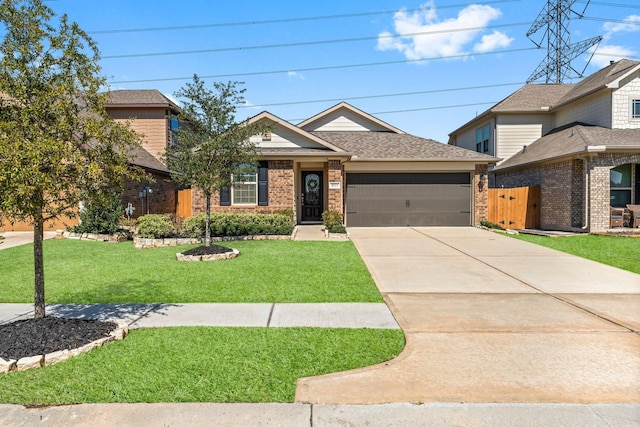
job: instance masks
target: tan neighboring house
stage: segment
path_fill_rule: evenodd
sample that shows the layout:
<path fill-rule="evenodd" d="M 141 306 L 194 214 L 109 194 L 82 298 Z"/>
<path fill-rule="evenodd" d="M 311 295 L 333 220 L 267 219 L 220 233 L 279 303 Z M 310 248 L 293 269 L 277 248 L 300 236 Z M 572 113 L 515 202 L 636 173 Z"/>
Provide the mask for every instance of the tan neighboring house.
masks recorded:
<path fill-rule="evenodd" d="M 268 212 L 285 209 L 292 209 L 299 224 L 320 222 L 323 210 L 335 210 L 343 213 L 346 226 L 470 226 L 486 219 L 487 205 L 485 186 L 488 165 L 498 160 L 494 157 L 411 135 L 349 104 L 342 102 L 296 125 L 290 123 L 268 112 L 263 112 L 251 118 L 249 122 L 267 121 L 271 126 L 273 131 L 252 137 L 260 154 L 259 166 L 254 175 L 244 175 L 229 188 L 225 189 L 212 200 L 212 212 Z M 193 199 L 193 213 L 203 212 L 205 208 L 203 194 L 195 189 Z"/>
<path fill-rule="evenodd" d="M 539 185 L 541 189 L 540 221 L 542 229 L 578 231 L 602 231 L 610 228 L 611 207 L 624 207 L 628 204 L 640 204 L 640 62 L 622 59 L 574 84 L 528 84 L 450 134 L 449 144 L 498 157 L 502 160 L 490 172 L 490 187 L 507 188 Z"/>
<path fill-rule="evenodd" d="M 129 122 L 132 129 L 142 136 L 142 149 L 135 152 L 132 164 L 142 167 L 152 179 L 147 181 L 140 182 L 126 181 L 123 199 L 124 207 L 130 202 L 134 209 L 133 218 L 146 214 L 175 213 L 177 202 L 177 188 L 171 180 L 170 173 L 164 163 L 162 158 L 168 146 L 172 143 L 173 135 L 178 125 L 178 121 L 174 117 L 181 112 L 177 105 L 156 89 L 150 90 L 115 90 L 110 92 L 110 100 L 107 106 L 107 113 L 115 120 L 121 122 Z"/>

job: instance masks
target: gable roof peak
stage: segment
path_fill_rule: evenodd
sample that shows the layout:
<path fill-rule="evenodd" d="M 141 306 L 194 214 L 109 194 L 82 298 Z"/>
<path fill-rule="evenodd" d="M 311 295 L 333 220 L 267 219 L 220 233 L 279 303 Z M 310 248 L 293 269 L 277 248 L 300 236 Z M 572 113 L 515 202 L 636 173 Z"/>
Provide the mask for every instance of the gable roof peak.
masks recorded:
<path fill-rule="evenodd" d="M 368 113 L 365 112 L 342 100 L 341 102 L 299 123 L 297 126 L 304 129 L 309 129 L 313 123 L 315 123 L 333 113 L 343 109 L 374 123 L 389 132 L 401 134 L 405 134 L 405 132 Z"/>

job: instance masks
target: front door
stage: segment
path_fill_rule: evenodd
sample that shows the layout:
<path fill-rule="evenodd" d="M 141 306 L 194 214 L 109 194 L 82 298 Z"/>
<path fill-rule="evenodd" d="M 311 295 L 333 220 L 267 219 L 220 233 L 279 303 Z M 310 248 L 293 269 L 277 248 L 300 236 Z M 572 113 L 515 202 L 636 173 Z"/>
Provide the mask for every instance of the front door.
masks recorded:
<path fill-rule="evenodd" d="M 306 171 L 302 173 L 302 211 L 301 220 L 305 222 L 317 222 L 322 220 L 323 203 L 322 196 L 322 171 Z"/>

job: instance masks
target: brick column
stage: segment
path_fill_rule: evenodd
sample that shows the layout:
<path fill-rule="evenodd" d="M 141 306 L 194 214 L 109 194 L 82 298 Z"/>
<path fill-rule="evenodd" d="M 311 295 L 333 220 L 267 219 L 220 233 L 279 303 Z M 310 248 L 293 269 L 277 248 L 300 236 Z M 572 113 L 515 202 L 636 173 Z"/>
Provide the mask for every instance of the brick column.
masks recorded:
<path fill-rule="evenodd" d="M 328 160 L 328 182 L 340 182 L 340 188 L 336 189 L 328 188 L 328 209 L 337 211 L 343 213 L 343 191 L 342 168 L 340 160 Z"/>
<path fill-rule="evenodd" d="M 479 225 L 481 221 L 486 221 L 488 217 L 488 188 L 489 186 L 487 170 L 488 169 L 487 165 L 477 164 L 475 167 L 474 176 L 472 182 L 472 187 L 474 194 L 473 203 L 474 201 L 474 221 L 475 225 Z M 480 176 L 484 176 L 484 184 L 481 189 L 480 184 Z"/>

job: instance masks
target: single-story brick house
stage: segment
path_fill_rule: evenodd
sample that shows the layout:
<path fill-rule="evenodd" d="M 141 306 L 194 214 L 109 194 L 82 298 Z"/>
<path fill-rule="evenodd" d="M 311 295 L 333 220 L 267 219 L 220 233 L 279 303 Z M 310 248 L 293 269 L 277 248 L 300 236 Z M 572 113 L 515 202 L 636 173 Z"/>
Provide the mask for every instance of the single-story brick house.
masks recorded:
<path fill-rule="evenodd" d="M 243 177 L 243 181 L 235 183 L 212 199 L 212 212 L 269 212 L 286 209 L 292 209 L 299 224 L 320 222 L 323 210 L 334 210 L 344 213 L 346 226 L 470 226 L 486 219 L 487 211 L 486 182 L 488 165 L 495 163 L 498 158 L 411 135 L 349 104 L 342 102 L 296 125 L 290 123 L 268 112 L 263 112 L 251 118 L 249 122 L 268 121 L 272 128 L 272 132 L 252 137 L 260 155 L 259 167 L 254 176 Z M 192 213 L 196 214 L 205 210 L 204 197 L 201 191 L 194 190 L 192 197 Z"/>

